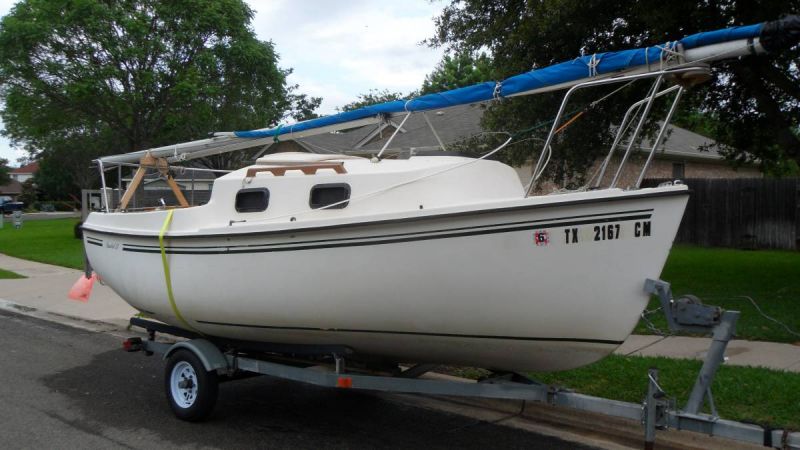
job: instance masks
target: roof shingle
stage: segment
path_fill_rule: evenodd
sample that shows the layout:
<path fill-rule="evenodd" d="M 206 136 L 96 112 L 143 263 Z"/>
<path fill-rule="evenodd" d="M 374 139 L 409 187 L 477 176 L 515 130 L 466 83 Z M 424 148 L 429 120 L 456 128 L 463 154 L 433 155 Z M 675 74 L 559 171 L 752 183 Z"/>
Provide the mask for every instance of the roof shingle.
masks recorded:
<path fill-rule="evenodd" d="M 33 174 L 37 172 L 39 168 L 39 164 L 37 160 L 37 162 L 33 162 L 12 170 L 9 172 L 16 174 Z"/>

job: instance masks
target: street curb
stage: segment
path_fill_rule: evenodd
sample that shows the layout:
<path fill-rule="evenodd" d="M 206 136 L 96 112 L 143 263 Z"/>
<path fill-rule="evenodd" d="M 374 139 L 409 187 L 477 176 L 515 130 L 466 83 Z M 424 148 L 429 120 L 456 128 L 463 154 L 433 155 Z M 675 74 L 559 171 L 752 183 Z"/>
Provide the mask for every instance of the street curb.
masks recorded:
<path fill-rule="evenodd" d="M 641 449 L 644 445 L 644 429 L 640 422 L 636 421 L 534 402 L 525 402 L 518 400 L 481 399 L 465 397 L 423 396 L 412 394 L 395 394 L 391 395 L 400 401 L 418 406 L 472 417 L 487 423 L 497 423 L 516 428 L 525 429 L 571 441 L 608 449 L 629 448 Z M 666 431 L 657 431 L 656 448 L 672 450 L 703 450 L 717 448 L 723 448 L 727 450 L 745 450 L 764 449 L 765 447 L 744 443 L 738 441 L 686 431 L 670 429 Z"/>
<path fill-rule="evenodd" d="M 119 321 L 109 322 L 83 318 L 75 316 L 52 312 L 20 304 L 0 298 L 0 310 L 6 311 L 68 326 L 88 331 L 116 334 L 115 332 L 126 332 L 130 331 L 138 334 L 142 334 L 128 329 L 128 321 Z"/>
<path fill-rule="evenodd" d="M 543 420 L 539 417 L 530 418 L 531 404 L 526 404 L 523 412 L 523 401 L 503 401 L 504 405 L 482 404 L 475 399 L 462 397 L 426 396 L 414 394 L 385 394 L 388 399 L 405 405 L 438 411 L 475 419 L 475 423 L 461 428 L 495 425 L 505 426 L 557 438 L 568 442 L 595 447 L 608 450 L 624 450 L 636 448 L 641 448 L 641 443 L 636 444 L 633 440 L 615 439 L 610 436 L 584 430 L 579 430 L 565 426 L 561 423 L 555 423 Z M 454 432 L 459 429 L 445 431 Z"/>

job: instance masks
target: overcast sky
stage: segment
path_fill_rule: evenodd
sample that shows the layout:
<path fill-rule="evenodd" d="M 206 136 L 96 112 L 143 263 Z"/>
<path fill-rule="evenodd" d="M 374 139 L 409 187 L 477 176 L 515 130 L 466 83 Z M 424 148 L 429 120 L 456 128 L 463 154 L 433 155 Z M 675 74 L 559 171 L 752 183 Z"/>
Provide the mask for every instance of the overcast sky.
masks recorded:
<path fill-rule="evenodd" d="M 299 92 L 324 98 L 320 112 L 326 114 L 335 112 L 335 107 L 351 102 L 361 93 L 374 89 L 386 89 L 406 93 L 420 87 L 425 75 L 431 71 L 441 57 L 443 51 L 420 45 L 422 40 L 433 35 L 433 19 L 445 4 L 441 1 L 413 0 L 390 2 L 379 0 L 246 0 L 256 12 L 253 26 L 260 39 L 273 41 L 280 58 L 280 67 L 295 69 L 289 80 L 290 84 L 299 84 Z M 10 148 L 7 140 L 0 138 L 0 158 L 7 158 L 13 165 L 24 152 Z M 6 15 L 15 1 L 0 0 L 0 15 Z"/>

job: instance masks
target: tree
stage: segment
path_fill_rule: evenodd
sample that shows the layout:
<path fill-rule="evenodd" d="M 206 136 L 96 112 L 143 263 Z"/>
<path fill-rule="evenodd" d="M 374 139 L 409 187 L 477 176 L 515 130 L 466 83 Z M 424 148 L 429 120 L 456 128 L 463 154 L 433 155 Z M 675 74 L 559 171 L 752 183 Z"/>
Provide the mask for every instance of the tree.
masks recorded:
<path fill-rule="evenodd" d="M 0 185 L 8 184 L 11 180 L 9 173 L 11 169 L 10 169 L 8 165 L 9 163 L 8 159 L 0 158 Z"/>
<path fill-rule="evenodd" d="M 25 204 L 28 208 L 32 207 L 37 202 L 38 198 L 37 187 L 33 178 L 24 181 L 21 185 L 21 193 L 17 200 Z"/>
<path fill-rule="evenodd" d="M 492 69 L 491 60 L 484 52 L 475 57 L 469 52 L 462 51 L 452 55 L 445 55 L 432 72 L 426 76 L 420 91 L 421 95 L 459 88 L 486 81 L 492 80 Z"/>
<path fill-rule="evenodd" d="M 6 127 L 3 133 L 34 155 L 40 155 L 44 167 L 56 168 L 57 162 L 80 156 L 80 165 L 88 167 L 91 159 L 104 154 L 132 151 L 204 137 L 211 131 L 258 128 L 275 124 L 293 110 L 293 100 L 308 112 L 320 102 L 292 92 L 295 87 L 286 85 L 287 70 L 279 68 L 273 43 L 258 40 L 249 24 L 254 12 L 241 0 L 190 0 L 182 2 L 102 0 L 23 0 L 0 23 L 0 97 L 5 104 L 1 114 Z M 70 192 L 88 186 L 89 181 L 81 174 L 66 174 L 64 180 L 52 180 Z M 40 177 L 44 187 L 47 174 L 46 169 Z"/>
<path fill-rule="evenodd" d="M 405 97 L 402 93 L 390 91 L 387 89 L 381 90 L 375 89 L 371 89 L 365 94 L 360 94 L 357 100 L 340 107 L 335 108 L 340 112 L 345 112 L 376 104 L 402 99 Z"/>
<path fill-rule="evenodd" d="M 314 119 L 321 116 L 316 111 L 319 107 L 323 99 L 320 97 L 308 97 L 304 94 L 297 95 L 292 93 L 289 98 L 292 100 L 293 108 L 290 115 L 295 121 L 302 121 Z M 291 87 L 296 90 L 299 85 L 295 85 Z"/>
<path fill-rule="evenodd" d="M 420 90 L 412 92 L 406 95 L 396 91 L 372 89 L 365 94 L 360 94 L 357 100 L 336 109 L 340 112 L 345 112 L 371 105 L 449 90 L 477 83 L 491 79 L 491 60 L 484 52 L 474 58 L 470 52 L 458 52 L 451 56 L 446 54 L 430 74 L 426 75 Z"/>
<path fill-rule="evenodd" d="M 610 0 L 587 2 L 576 0 L 545 0 L 534 2 L 523 0 L 470 0 L 451 2 L 436 19 L 437 33 L 428 43 L 458 51 L 476 51 L 488 48 L 492 56 L 495 75 L 501 78 L 570 59 L 579 54 L 608 51 L 659 44 L 696 32 L 775 19 L 784 13 L 796 13 L 800 8 L 799 0 L 766 0 L 759 2 L 736 0 L 705 2 L 688 1 L 672 2 L 665 9 L 663 2 Z M 800 143 L 796 132 L 800 115 L 800 75 L 796 62 L 799 52 L 796 48 L 778 55 L 751 56 L 714 65 L 714 80 L 689 94 L 686 110 L 712 113 L 719 119 L 712 129 L 712 137 L 729 146 L 729 156 L 740 161 L 759 159 L 764 165 L 778 164 L 785 159 L 800 160 Z M 602 146 L 609 141 L 612 120 L 618 121 L 624 107 L 643 95 L 643 91 L 629 89 L 618 94 L 618 98 L 588 112 L 559 139 L 554 157 L 575 172 L 594 160 Z M 492 128 L 523 129 L 555 114 L 562 93 L 507 101 L 487 113 L 486 124 Z M 523 148 L 517 146 L 508 158 L 519 163 L 538 151 L 537 147 Z M 592 97 L 583 95 L 575 99 L 574 106 L 587 102 L 598 95 L 596 91 Z M 550 166 L 558 171 L 566 166 L 557 161 Z"/>
<path fill-rule="evenodd" d="M 80 189 L 94 187 L 98 172 L 91 166 L 91 160 L 102 154 L 102 149 L 94 145 L 99 142 L 108 142 L 108 138 L 97 133 L 86 133 L 82 135 L 77 135 L 65 140 L 58 141 L 54 140 L 49 147 L 40 152 L 39 169 L 33 178 L 42 195 L 42 200 L 61 200 L 67 198 L 71 195 L 80 199 Z M 116 171 L 106 173 L 109 186 Z"/>

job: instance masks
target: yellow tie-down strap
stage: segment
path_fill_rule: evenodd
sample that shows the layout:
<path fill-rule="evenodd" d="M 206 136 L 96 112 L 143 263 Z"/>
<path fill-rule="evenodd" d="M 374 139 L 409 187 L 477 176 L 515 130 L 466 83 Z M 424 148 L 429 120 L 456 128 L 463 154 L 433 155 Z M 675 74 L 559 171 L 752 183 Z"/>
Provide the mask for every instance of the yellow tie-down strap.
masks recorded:
<path fill-rule="evenodd" d="M 170 209 L 159 233 L 159 243 L 165 279 L 168 298 L 172 311 L 178 320 L 188 329 L 196 331 L 183 317 L 175 301 L 172 287 L 170 269 L 165 250 L 164 241 L 164 236 L 170 225 L 173 217 L 174 209 Z"/>

